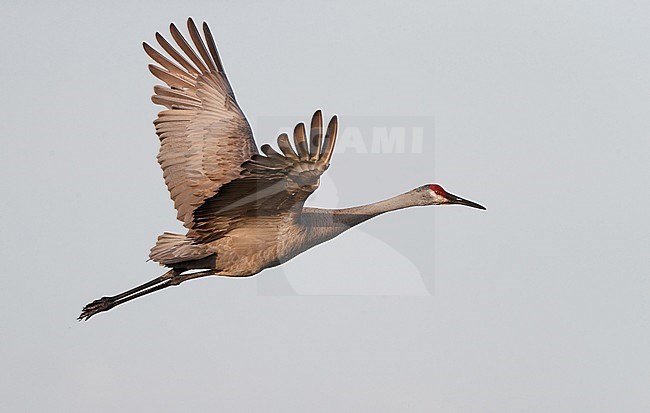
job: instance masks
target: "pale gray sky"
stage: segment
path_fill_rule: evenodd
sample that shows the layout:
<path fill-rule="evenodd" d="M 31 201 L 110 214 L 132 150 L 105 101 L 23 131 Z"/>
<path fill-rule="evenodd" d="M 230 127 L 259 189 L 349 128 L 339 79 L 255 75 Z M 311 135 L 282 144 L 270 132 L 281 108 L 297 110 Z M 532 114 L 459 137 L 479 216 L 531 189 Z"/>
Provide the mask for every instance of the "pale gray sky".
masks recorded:
<path fill-rule="evenodd" d="M 12 3 L 3 5 L 0 119 L 0 148 L 3 280 L 0 352 L 0 411 L 110 412 L 114 411 L 203 412 L 290 411 L 429 412 L 650 412 L 650 220 L 647 215 L 650 142 L 650 5 L 642 2 L 586 1 L 455 1 L 381 5 L 376 2 L 251 3 L 210 1 Z M 158 143 L 151 123 L 158 109 L 149 100 L 155 82 L 140 43 L 190 16 L 210 23 L 238 99 L 253 125 L 259 144 L 272 141 L 279 130 L 308 119 L 316 108 L 339 115 L 350 140 L 360 132 L 370 154 L 354 148 L 338 153 L 311 205 L 331 207 L 373 202 L 430 182 L 488 206 L 487 212 L 458 207 L 418 208 L 382 216 L 277 268 L 248 279 L 202 279 L 134 301 L 82 324 L 75 320 L 82 306 L 93 299 L 125 290 L 159 275 L 163 270 L 145 259 L 159 232 L 180 229 L 155 159 Z M 423 150 L 415 153 L 372 152 L 372 128 L 404 127 L 408 141 L 423 127 Z"/>

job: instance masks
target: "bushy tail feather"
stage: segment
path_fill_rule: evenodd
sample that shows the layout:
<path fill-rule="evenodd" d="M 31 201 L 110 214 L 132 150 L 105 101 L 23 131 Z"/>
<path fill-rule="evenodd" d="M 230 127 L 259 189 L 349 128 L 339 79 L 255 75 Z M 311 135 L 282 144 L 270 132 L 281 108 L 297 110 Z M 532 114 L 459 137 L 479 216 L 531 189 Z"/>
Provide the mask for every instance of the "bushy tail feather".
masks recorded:
<path fill-rule="evenodd" d="M 174 233 L 166 232 L 158 236 L 155 246 L 150 249 L 149 258 L 154 261 L 166 266 L 186 261 L 196 260 L 204 258 L 212 254 L 205 247 L 205 245 L 195 244 L 188 238 L 184 235 Z"/>

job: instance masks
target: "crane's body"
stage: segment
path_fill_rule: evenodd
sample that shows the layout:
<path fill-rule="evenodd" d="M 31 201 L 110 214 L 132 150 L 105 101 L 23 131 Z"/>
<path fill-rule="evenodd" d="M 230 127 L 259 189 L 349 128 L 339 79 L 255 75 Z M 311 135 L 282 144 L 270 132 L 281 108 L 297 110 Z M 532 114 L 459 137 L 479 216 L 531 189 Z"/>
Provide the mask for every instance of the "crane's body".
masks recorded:
<path fill-rule="evenodd" d="M 426 205 L 428 188 L 422 187 L 391 199 L 364 206 L 341 209 L 327 209 L 303 207 L 298 217 L 287 214 L 249 217 L 242 227 L 230 231 L 227 235 L 209 243 L 196 245 L 186 235 L 167 233 L 160 236 L 158 246 L 153 248 L 150 257 L 163 265 L 178 269 L 205 269 L 207 263 L 222 276 L 252 276 L 265 269 L 284 263 L 304 251 L 339 235 L 349 229 L 379 214 L 412 206 Z M 178 262 L 173 259 L 172 251 L 185 246 L 192 248 L 196 251 L 196 257 Z"/>
<path fill-rule="evenodd" d="M 280 152 L 262 144 L 259 154 L 249 124 L 237 103 L 207 24 L 203 24 L 205 43 L 193 21 L 188 19 L 188 28 L 194 49 L 173 23 L 169 29 L 181 53 L 157 32 L 155 39 L 172 60 L 145 43 L 145 51 L 160 66 L 150 65 L 150 72 L 168 85 L 154 87 L 153 102 L 166 107 L 154 122 L 161 144 L 158 160 L 180 220 L 187 229 L 187 234 L 163 233 L 150 251 L 150 259 L 170 269 L 162 276 L 115 296 L 101 298 L 85 306 L 79 318 L 87 320 L 94 315 L 141 296 L 192 279 L 212 275 L 236 277 L 252 276 L 267 268 L 282 264 L 308 249 L 337 236 L 352 227 L 385 212 L 416 206 L 456 204 L 485 209 L 480 205 L 449 193 L 437 184 L 427 184 L 390 199 L 363 206 L 334 210 L 304 207 L 304 202 L 318 187 L 321 176 L 329 167 L 337 135 L 338 123 L 336 116 L 332 117 L 324 134 L 321 110 L 312 117 L 309 136 L 302 122 L 294 128 L 292 145 L 287 134 L 281 134 L 277 141 Z"/>

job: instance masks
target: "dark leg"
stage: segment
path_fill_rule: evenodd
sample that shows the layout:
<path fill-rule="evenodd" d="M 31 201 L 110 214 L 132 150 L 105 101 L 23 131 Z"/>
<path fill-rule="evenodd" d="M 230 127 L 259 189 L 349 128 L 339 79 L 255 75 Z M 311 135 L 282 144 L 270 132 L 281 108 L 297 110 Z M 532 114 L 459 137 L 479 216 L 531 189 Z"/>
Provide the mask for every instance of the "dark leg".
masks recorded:
<path fill-rule="evenodd" d="M 97 313 L 107 311 L 118 305 L 165 288 L 170 286 L 174 286 L 190 279 L 216 274 L 216 270 L 203 271 L 184 275 L 177 270 L 172 269 L 161 276 L 144 284 L 114 296 L 107 297 L 103 297 L 90 303 L 83 308 L 82 312 L 78 318 L 79 321 L 88 319 Z"/>

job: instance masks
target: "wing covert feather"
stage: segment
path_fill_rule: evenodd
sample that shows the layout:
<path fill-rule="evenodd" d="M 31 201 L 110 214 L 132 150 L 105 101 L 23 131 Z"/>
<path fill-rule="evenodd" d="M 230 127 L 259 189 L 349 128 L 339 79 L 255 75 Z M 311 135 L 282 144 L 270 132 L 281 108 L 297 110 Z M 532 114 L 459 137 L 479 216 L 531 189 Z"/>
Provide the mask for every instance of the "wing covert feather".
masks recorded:
<path fill-rule="evenodd" d="M 295 128 L 294 143 L 296 149 L 292 148 L 287 135 L 282 133 L 278 138 L 278 145 L 282 153 L 276 151 L 268 145 L 262 145 L 262 154 L 255 154 L 245 163 L 239 177 L 223 185 L 217 194 L 206 200 L 194 213 L 195 222 L 188 235 L 199 243 L 209 242 L 223 236 L 232 230 L 246 224 L 246 220 L 255 217 L 276 217 L 286 214 L 298 220 L 305 201 L 318 187 L 321 175 L 328 169 L 334 147 L 338 122 L 336 115 L 331 119 L 325 139 L 321 140 L 322 132 L 322 115 L 320 110 L 315 113 L 311 123 L 312 129 L 311 139 L 307 141 L 304 132 L 304 125 L 300 124 Z"/>

